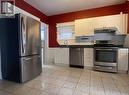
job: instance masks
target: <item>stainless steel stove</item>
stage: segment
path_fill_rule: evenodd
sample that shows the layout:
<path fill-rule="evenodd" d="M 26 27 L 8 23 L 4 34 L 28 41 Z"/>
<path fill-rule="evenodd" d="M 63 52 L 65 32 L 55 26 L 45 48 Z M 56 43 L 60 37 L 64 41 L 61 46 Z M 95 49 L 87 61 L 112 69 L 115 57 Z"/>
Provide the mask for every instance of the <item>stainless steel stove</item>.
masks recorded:
<path fill-rule="evenodd" d="M 118 70 L 118 47 L 107 47 L 103 46 L 105 47 L 94 47 L 94 70 L 102 71 L 111 72 L 117 72 Z"/>
<path fill-rule="evenodd" d="M 95 42 L 94 47 L 94 70 L 104 71 L 109 72 L 117 72 L 118 70 L 118 49 L 119 47 L 123 47 L 125 35 L 116 35 L 116 33 L 114 33 L 118 30 L 115 28 L 103 28 L 101 29 L 95 29 L 94 44 Z"/>

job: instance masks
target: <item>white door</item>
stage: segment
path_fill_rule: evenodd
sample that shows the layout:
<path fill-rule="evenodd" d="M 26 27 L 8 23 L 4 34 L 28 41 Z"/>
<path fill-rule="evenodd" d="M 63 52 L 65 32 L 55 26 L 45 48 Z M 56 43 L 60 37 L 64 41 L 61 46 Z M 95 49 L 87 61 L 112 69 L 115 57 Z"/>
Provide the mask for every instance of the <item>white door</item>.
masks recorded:
<path fill-rule="evenodd" d="M 41 49 L 42 61 L 42 66 L 47 63 L 46 61 L 47 57 L 47 53 L 48 43 L 48 25 L 42 22 L 41 25 L 41 43 L 42 51 Z"/>

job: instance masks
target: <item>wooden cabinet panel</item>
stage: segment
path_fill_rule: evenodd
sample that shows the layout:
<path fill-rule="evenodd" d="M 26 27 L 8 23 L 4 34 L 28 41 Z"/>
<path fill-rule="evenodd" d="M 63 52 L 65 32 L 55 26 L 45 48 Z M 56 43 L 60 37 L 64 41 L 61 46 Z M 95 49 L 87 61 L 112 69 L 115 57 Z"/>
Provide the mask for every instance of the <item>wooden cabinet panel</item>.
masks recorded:
<path fill-rule="evenodd" d="M 118 70 L 121 71 L 127 71 L 128 69 L 128 49 L 120 48 L 118 51 Z"/>
<path fill-rule="evenodd" d="M 94 35 L 94 25 L 93 20 L 94 19 L 91 18 L 87 19 L 75 20 L 75 35 L 78 36 L 89 36 Z"/>
<path fill-rule="evenodd" d="M 117 15 L 112 15 L 108 16 L 96 17 L 92 18 L 84 19 L 75 20 L 75 36 L 90 36 L 94 35 L 94 29 L 96 28 L 111 27 L 115 27 L 119 30 L 115 33 L 120 34 L 127 34 L 127 23 L 128 19 L 127 21 L 128 15 L 126 14 L 119 14 Z"/>
<path fill-rule="evenodd" d="M 113 15 L 109 16 L 98 17 L 94 18 L 95 22 L 94 20 L 95 26 L 94 28 L 98 28 L 109 27 L 115 27 L 119 30 L 115 33 L 120 34 L 127 34 L 127 15 L 125 14 L 121 14 L 117 15 Z"/>
<path fill-rule="evenodd" d="M 60 65 L 58 64 L 62 65 L 65 64 L 69 64 L 69 48 L 55 48 L 54 62 L 54 63 Z"/>
<path fill-rule="evenodd" d="M 93 48 L 84 48 L 84 66 L 89 67 L 91 67 L 92 69 L 93 65 Z"/>

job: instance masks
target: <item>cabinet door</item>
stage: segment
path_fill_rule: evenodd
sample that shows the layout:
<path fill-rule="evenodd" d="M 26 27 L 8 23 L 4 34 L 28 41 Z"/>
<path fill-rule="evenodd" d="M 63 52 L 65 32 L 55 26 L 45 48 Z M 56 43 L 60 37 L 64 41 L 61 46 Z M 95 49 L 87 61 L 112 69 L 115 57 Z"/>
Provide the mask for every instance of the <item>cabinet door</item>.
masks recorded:
<path fill-rule="evenodd" d="M 55 61 L 55 64 L 61 64 L 59 65 L 64 64 L 69 64 L 69 49 L 67 48 L 56 48 L 55 51 L 55 59 L 54 57 Z"/>
<path fill-rule="evenodd" d="M 128 69 L 128 49 L 124 49 L 124 47 L 122 50 L 122 48 L 118 50 L 118 70 L 121 71 L 127 71 Z"/>
<path fill-rule="evenodd" d="M 116 27 L 118 29 L 117 34 L 126 34 L 127 32 L 127 15 L 125 14 L 121 14 L 117 15 L 113 15 L 109 16 L 98 17 L 94 18 L 95 28 L 111 27 Z"/>
<path fill-rule="evenodd" d="M 62 51 L 61 55 L 62 57 L 62 63 L 65 64 L 69 64 L 69 48 L 63 48 Z"/>
<path fill-rule="evenodd" d="M 62 64 L 62 58 L 61 53 L 62 55 L 62 49 L 60 48 L 55 48 L 54 63 L 61 64 Z"/>
<path fill-rule="evenodd" d="M 46 54 L 45 52 L 45 61 L 46 59 L 45 64 L 53 64 L 54 62 L 55 50 L 55 48 L 49 48 L 45 49 Z"/>
<path fill-rule="evenodd" d="M 75 20 L 75 36 L 90 36 L 94 35 L 94 29 L 93 18 L 87 18 L 89 19 L 85 19 Z"/>
<path fill-rule="evenodd" d="M 84 48 L 84 66 L 89 67 L 93 67 L 93 48 Z"/>

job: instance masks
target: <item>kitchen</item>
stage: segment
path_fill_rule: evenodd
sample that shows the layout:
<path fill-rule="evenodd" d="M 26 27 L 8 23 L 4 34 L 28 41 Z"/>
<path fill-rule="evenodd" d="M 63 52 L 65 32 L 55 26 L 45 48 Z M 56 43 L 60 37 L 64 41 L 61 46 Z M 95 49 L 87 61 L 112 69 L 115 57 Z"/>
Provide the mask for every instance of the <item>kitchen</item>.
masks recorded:
<path fill-rule="evenodd" d="M 129 94 L 128 90 L 129 86 L 128 65 L 128 13 L 129 11 L 128 6 L 128 1 L 123 1 L 120 3 L 118 2 L 114 4 L 105 5 L 91 8 L 83 11 L 76 10 L 71 12 L 66 12 L 54 14 L 48 14 L 51 16 L 46 16 L 39 11 L 37 11 L 38 7 L 36 2 L 30 0 L 26 1 L 18 0 L 14 2 L 18 8 L 19 6 L 18 11 L 23 14 L 36 19 L 36 20 L 41 21 L 48 24 L 48 33 L 44 36 L 48 36 L 49 39 L 46 40 L 46 45 L 45 49 L 42 73 L 35 78 L 29 81 L 22 84 L 13 83 L 9 81 L 0 81 L 1 86 L 0 87 L 0 94 L 11 95 L 31 95 L 29 94 L 36 95 L 127 95 Z M 102 68 L 96 69 L 98 68 L 94 66 L 99 66 Z M 103 66 L 103 64 L 107 64 L 108 62 L 108 66 L 106 65 Z M 73 68 L 74 67 L 81 67 L 79 68 Z M 110 51 L 104 51 L 108 49 Z M 79 69 L 83 67 L 85 69 Z M 101 71 L 107 71 L 105 72 L 99 72 Z M 112 71 L 114 73 L 108 73 Z M 69 68 L 70 65 L 72 68 Z M 36 7 L 37 9 L 33 8 Z M 105 47 L 106 44 L 106 49 Z"/>
<path fill-rule="evenodd" d="M 108 48 L 112 49 L 113 48 L 118 47 L 118 51 L 116 56 L 118 56 L 118 60 L 121 60 L 120 57 L 121 56 L 119 52 L 121 52 L 125 53 L 124 57 L 125 62 L 120 63 L 120 61 L 118 62 L 119 68 L 120 71 L 124 71 L 127 72 L 128 62 L 128 50 L 127 48 L 123 46 L 126 41 L 125 41 L 126 33 L 120 33 L 120 31 L 128 31 L 126 30 L 120 30 L 123 29 L 127 29 L 127 16 L 126 14 L 122 14 L 118 15 L 115 15 L 98 17 L 85 19 L 76 20 L 74 24 L 74 22 L 61 23 L 57 25 L 57 40 L 60 45 L 61 45 L 60 47 L 64 49 L 57 50 L 60 48 L 58 48 L 54 51 L 58 51 L 55 56 L 54 63 L 66 64 L 66 63 L 71 65 L 70 62 L 66 62 L 64 58 L 64 62 L 60 60 L 62 56 L 62 59 L 63 61 L 64 55 L 66 57 L 68 61 L 68 57 L 67 55 L 69 55 L 69 60 L 75 60 L 73 65 L 76 64 L 75 62 L 77 62 L 77 64 L 79 67 L 79 62 L 76 61 L 79 59 L 72 57 L 73 56 L 77 56 L 74 54 L 72 55 L 71 52 L 72 52 L 72 48 L 79 49 L 77 50 L 82 49 L 83 53 L 82 58 L 83 56 L 83 59 L 81 58 L 84 62 L 83 61 L 81 66 L 84 67 L 89 67 L 93 68 L 96 60 L 94 60 L 95 56 L 95 48 L 101 49 L 103 48 L 101 47 L 109 49 Z M 112 56 L 113 59 L 113 56 L 111 52 L 107 57 L 106 55 L 107 60 L 106 59 L 102 61 L 103 62 L 110 62 L 110 58 L 107 58 L 108 56 Z M 118 30 L 114 28 L 116 27 L 111 27 L 111 26 L 115 26 L 120 29 Z M 65 55 L 67 53 L 63 53 L 63 50 L 70 54 Z M 127 68 L 121 68 L 121 64 Z M 99 51 L 97 55 L 96 53 L 96 56 L 99 56 Z M 104 58 L 104 54 L 100 57 Z M 64 33 L 66 33 L 67 31 L 66 38 Z M 70 31 L 71 33 L 71 38 L 69 37 L 70 35 Z M 101 61 L 98 60 L 98 62 L 101 62 Z M 81 32 L 81 31 L 85 31 L 85 32 Z M 67 52 L 66 50 L 65 48 L 67 48 Z M 88 33 L 86 33 L 87 30 Z M 88 32 L 89 30 L 90 32 L 90 33 Z M 69 52 L 68 50 L 69 47 Z M 90 21 L 90 25 L 89 23 Z M 104 29 L 103 27 L 104 25 Z M 64 38 L 63 36 L 64 34 Z M 117 22 L 118 21 L 120 22 Z M 101 22 L 103 23 L 100 23 Z M 68 34 L 69 32 L 69 35 Z M 111 46 L 108 46 L 109 45 Z M 99 48 L 100 47 L 102 48 Z"/>

